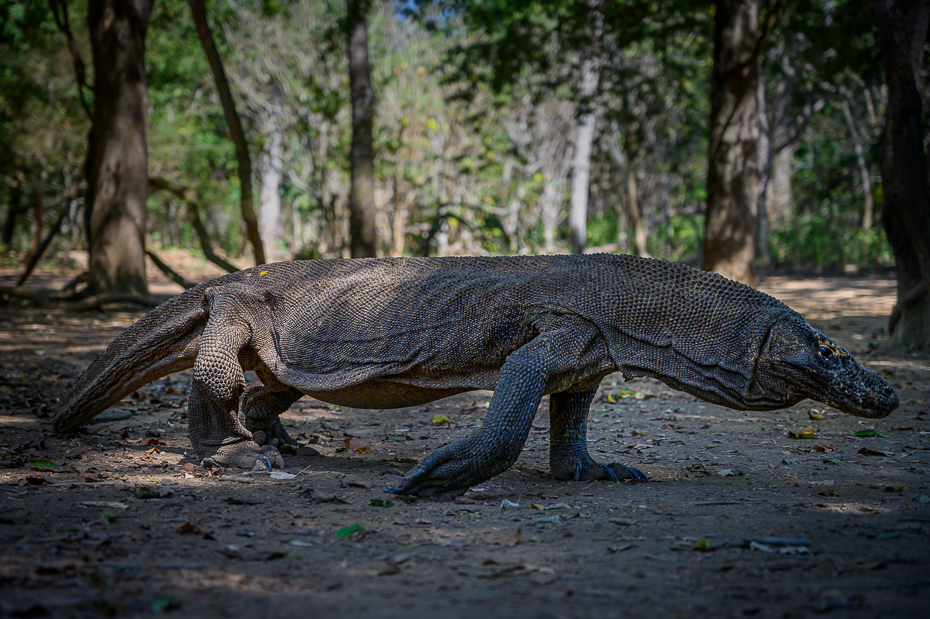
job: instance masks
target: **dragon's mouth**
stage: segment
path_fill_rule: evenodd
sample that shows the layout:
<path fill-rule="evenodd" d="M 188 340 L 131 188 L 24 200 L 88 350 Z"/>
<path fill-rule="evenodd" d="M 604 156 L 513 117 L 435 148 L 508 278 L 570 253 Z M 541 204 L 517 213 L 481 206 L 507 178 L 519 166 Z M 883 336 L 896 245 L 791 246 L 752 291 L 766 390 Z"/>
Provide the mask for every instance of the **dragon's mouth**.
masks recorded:
<path fill-rule="evenodd" d="M 806 397 L 834 407 L 845 413 L 859 417 L 878 419 L 885 418 L 899 406 L 899 399 L 891 385 L 879 375 L 860 365 L 845 372 L 811 372 L 809 367 L 791 364 L 800 374 L 793 377 L 803 385 L 802 392 Z"/>

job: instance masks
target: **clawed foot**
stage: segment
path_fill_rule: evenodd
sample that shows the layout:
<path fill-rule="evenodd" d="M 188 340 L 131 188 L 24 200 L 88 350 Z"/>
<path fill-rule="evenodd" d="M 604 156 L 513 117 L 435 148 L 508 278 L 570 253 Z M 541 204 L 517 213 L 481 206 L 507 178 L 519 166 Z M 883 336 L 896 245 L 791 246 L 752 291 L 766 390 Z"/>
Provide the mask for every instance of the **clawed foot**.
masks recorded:
<path fill-rule="evenodd" d="M 270 470 L 277 468 L 284 469 L 284 462 L 283 457 L 276 447 L 269 445 L 261 446 L 257 443 L 252 441 L 242 441 L 225 445 L 217 449 L 214 454 L 203 459 L 203 467 L 228 467 L 253 470 Z"/>
<path fill-rule="evenodd" d="M 248 427 L 248 422 L 246 426 L 253 434 L 253 440 L 259 445 L 274 447 L 284 453 L 294 453 L 299 447 L 299 443 L 289 435 L 283 425 L 277 417 L 267 421 L 258 427 Z"/>
<path fill-rule="evenodd" d="M 465 493 L 469 488 L 507 469 L 513 463 L 506 457 L 493 457 L 474 448 L 475 441 L 461 440 L 452 443 L 433 452 L 421 460 L 417 466 L 404 477 L 396 487 L 386 489 L 391 493 L 450 500 Z"/>
<path fill-rule="evenodd" d="M 567 481 L 581 481 L 604 480 L 617 482 L 622 481 L 648 482 L 648 477 L 638 469 L 618 463 L 600 464 L 589 456 L 586 456 L 569 461 L 565 461 L 551 467 L 553 476 L 560 480 Z"/>

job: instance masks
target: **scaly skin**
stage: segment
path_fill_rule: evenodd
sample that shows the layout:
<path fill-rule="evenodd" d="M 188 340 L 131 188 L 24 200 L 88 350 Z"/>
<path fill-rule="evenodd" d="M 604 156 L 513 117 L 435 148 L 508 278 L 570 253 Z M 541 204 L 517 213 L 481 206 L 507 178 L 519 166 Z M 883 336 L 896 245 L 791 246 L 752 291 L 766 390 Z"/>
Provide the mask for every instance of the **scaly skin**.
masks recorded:
<path fill-rule="evenodd" d="M 60 432 L 74 429 L 142 385 L 173 372 L 194 367 L 189 407 L 191 443 L 205 464 L 250 468 L 284 466 L 278 447 L 296 447 L 277 417 L 303 394 L 338 405 L 381 409 L 420 405 L 450 395 L 478 389 L 494 389 L 485 424 L 475 432 L 426 456 L 392 491 L 423 496 L 455 496 L 507 469 L 520 455 L 542 395 L 551 394 L 550 467 L 558 479 L 646 480 L 643 473 L 619 463 L 601 464 L 589 456 L 585 440 L 587 412 L 600 380 L 618 370 L 627 379 L 648 375 L 704 400 L 743 410 L 778 410 L 810 397 L 854 415 L 881 419 L 897 407 L 898 398 L 886 381 L 863 366 L 783 303 L 744 285 L 682 265 L 628 256 L 597 255 L 494 258 L 432 258 L 305 261 L 264 265 L 203 283 L 153 310 L 116 339 L 77 381 L 54 417 Z M 255 370 L 262 384 L 246 391 L 243 370 Z"/>

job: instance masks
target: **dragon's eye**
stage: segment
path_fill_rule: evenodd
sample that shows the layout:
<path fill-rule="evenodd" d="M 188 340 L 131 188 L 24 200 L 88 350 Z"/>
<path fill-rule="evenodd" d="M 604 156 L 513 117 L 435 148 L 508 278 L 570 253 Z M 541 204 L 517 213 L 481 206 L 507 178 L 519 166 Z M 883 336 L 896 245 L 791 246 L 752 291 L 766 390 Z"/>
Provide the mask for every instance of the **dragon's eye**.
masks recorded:
<path fill-rule="evenodd" d="M 825 346 L 820 346 L 819 353 L 822 359 L 829 359 L 833 355 L 833 351 L 829 347 Z"/>

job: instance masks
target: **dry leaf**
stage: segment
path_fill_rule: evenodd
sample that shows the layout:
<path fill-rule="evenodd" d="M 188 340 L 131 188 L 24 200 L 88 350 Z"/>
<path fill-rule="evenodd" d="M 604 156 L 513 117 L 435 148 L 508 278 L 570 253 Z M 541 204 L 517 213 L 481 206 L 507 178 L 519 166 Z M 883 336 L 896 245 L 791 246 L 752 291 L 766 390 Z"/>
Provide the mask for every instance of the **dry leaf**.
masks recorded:
<path fill-rule="evenodd" d="M 816 437 L 816 433 L 811 424 L 808 427 L 796 433 L 789 431 L 788 436 L 789 438 L 802 439 L 812 439 Z"/>
<path fill-rule="evenodd" d="M 365 443 L 354 437 L 349 437 L 343 441 L 343 445 L 347 448 L 359 453 L 368 453 L 371 451 L 371 447 L 369 443 Z"/>

